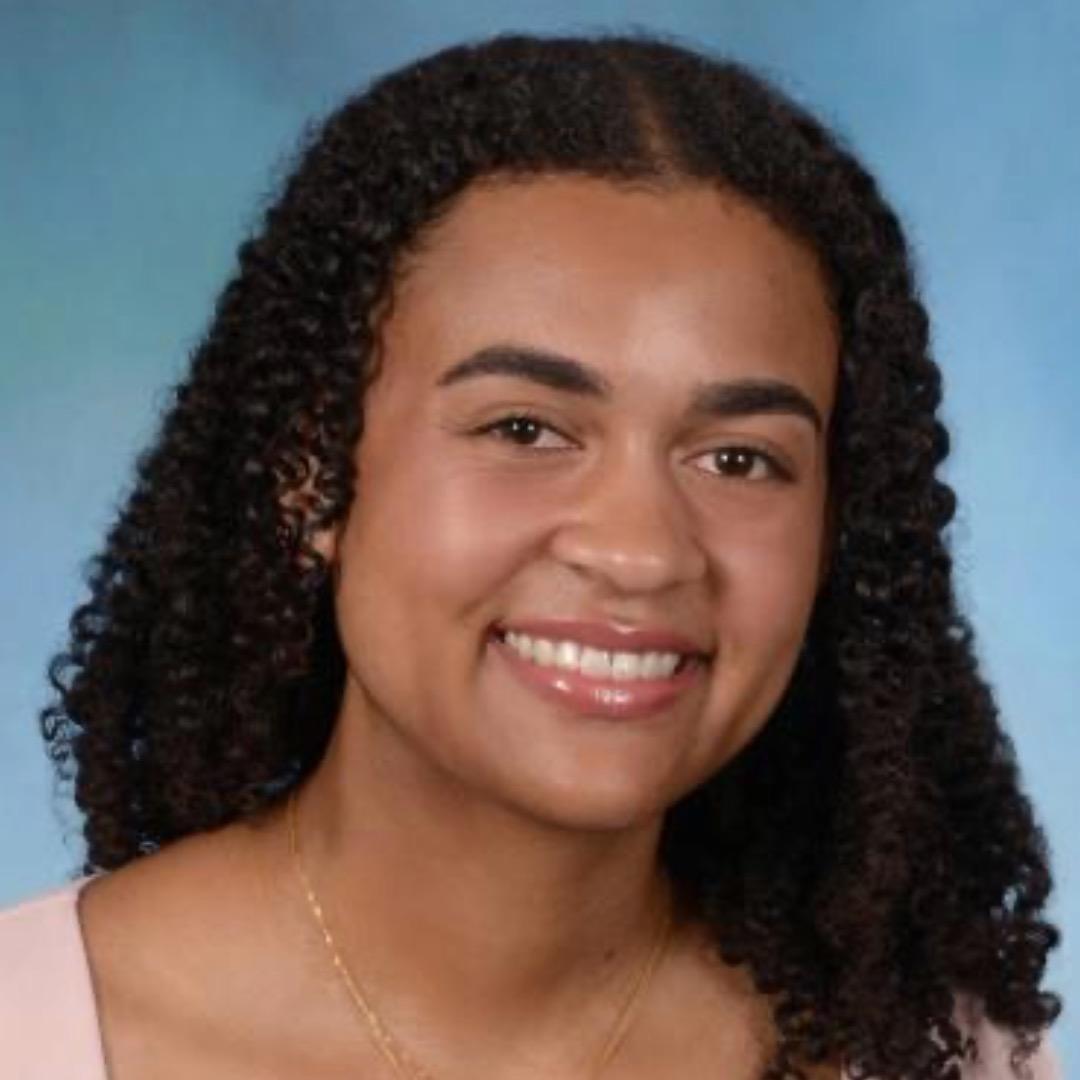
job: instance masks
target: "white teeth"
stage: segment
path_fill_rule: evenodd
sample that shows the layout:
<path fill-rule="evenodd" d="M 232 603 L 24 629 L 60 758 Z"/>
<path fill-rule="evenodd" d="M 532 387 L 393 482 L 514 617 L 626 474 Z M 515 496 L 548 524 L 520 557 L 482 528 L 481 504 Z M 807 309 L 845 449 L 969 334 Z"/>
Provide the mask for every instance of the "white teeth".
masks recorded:
<path fill-rule="evenodd" d="M 582 648 L 574 642 L 562 641 L 555 646 L 554 665 L 567 670 L 575 670 L 580 668 Z"/>
<path fill-rule="evenodd" d="M 607 652 L 590 647 L 586 647 L 582 652 L 580 668 L 583 674 L 600 678 L 610 678 L 612 674 L 612 658 Z"/>
<path fill-rule="evenodd" d="M 555 653 L 555 647 L 553 643 L 546 639 L 535 639 L 533 643 L 533 658 L 535 662 L 542 666 L 550 666 L 554 663 Z"/>
<path fill-rule="evenodd" d="M 646 667 L 654 676 L 663 678 L 670 677 L 674 672 L 680 660 L 677 654 L 663 653 L 649 653 L 646 658 Z"/>
<path fill-rule="evenodd" d="M 624 652 L 617 652 L 612 656 L 611 665 L 611 674 L 615 680 L 626 680 L 643 677 L 646 656 Z"/>
<path fill-rule="evenodd" d="M 659 679 L 672 677 L 681 659 L 678 653 L 660 652 L 639 653 L 622 651 L 613 652 L 580 645 L 570 641 L 554 641 L 509 631 L 505 635 L 505 642 L 524 659 L 542 666 L 554 666 L 567 670 L 574 670 L 590 677 L 620 681 L 639 679 Z"/>
<path fill-rule="evenodd" d="M 666 678 L 673 675 L 678 664 L 679 659 L 674 652 L 650 652 L 645 659 L 645 674 L 654 678 Z"/>

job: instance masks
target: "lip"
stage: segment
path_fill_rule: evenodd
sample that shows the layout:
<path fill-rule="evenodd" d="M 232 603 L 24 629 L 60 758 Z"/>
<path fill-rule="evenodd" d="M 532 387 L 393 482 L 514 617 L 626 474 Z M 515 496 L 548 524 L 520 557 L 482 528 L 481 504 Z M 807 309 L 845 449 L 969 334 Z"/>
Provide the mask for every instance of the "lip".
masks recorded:
<path fill-rule="evenodd" d="M 709 651 L 686 636 L 663 627 L 625 626 L 612 622 L 542 618 L 527 618 L 496 624 L 495 631 L 499 636 L 509 630 L 533 637 L 540 637 L 555 641 L 568 640 L 596 648 L 611 651 L 621 650 L 641 652 L 651 651 L 687 654 L 708 658 Z"/>
<path fill-rule="evenodd" d="M 496 633 L 489 638 L 489 647 L 505 665 L 515 680 L 538 697 L 584 717 L 620 720 L 646 719 L 656 716 L 675 703 L 678 698 L 700 682 L 707 667 L 704 661 L 695 657 L 668 678 L 623 680 L 601 679 L 553 666 L 542 666 L 524 659 Z"/>

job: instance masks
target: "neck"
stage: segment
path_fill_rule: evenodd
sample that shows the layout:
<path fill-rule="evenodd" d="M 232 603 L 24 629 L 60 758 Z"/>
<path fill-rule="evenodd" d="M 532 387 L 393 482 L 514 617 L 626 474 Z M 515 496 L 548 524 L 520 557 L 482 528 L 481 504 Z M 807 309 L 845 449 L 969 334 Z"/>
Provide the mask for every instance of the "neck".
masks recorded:
<path fill-rule="evenodd" d="M 343 715 L 319 768 L 297 794 L 297 832 L 302 863 L 318 896 L 345 962 L 401 1037 L 445 1027 L 448 1041 L 461 1044 L 470 1031 L 536 1036 L 549 1020 L 551 1029 L 590 1032 L 599 1039 L 620 998 L 652 950 L 670 901 L 657 865 L 660 819 L 630 830 L 575 831 L 542 822 L 479 797 L 414 754 L 382 726 Z"/>

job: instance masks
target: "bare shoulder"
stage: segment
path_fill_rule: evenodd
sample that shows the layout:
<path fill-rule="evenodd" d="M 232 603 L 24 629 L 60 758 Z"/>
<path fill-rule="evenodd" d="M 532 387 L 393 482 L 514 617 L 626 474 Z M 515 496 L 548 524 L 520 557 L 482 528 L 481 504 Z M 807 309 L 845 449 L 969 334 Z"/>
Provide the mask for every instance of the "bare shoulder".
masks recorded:
<path fill-rule="evenodd" d="M 250 910 L 256 883 L 249 869 L 250 860 L 234 826 L 214 832 L 192 836 L 86 884 L 79 898 L 79 915 L 93 971 L 109 988 L 130 985 L 149 992 L 166 980 L 177 980 L 186 969 L 197 967 L 209 951 L 217 956 L 232 943 L 243 944 L 227 929 L 235 930 L 237 910 Z"/>
<path fill-rule="evenodd" d="M 279 882 L 261 872 L 248 826 L 232 826 L 186 839 L 87 884 L 79 897 L 79 915 L 97 1001 L 100 1028 L 111 1080 L 140 1077 L 253 1075 L 232 1069 L 229 1061 L 251 1061 L 250 1047 L 238 1044 L 237 1032 L 256 1032 L 261 1040 L 295 1004 L 274 988 L 287 984 L 290 972 L 281 970 L 282 958 L 272 946 L 280 925 Z M 272 1037 L 262 1045 L 274 1048 Z"/>

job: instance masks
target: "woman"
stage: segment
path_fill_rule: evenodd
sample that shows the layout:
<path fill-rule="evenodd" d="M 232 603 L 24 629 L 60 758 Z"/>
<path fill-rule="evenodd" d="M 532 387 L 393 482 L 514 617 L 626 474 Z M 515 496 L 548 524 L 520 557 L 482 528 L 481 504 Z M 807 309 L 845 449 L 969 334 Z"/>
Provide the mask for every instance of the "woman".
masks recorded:
<path fill-rule="evenodd" d="M 914 1077 L 1056 1075 L 1042 1035 L 1061 1003 L 1039 989 L 1056 929 L 1041 917 L 1051 886 L 1045 846 L 954 598 L 945 533 L 954 493 L 935 475 L 948 444 L 926 322 L 897 220 L 870 175 L 812 118 L 740 67 L 649 38 L 504 38 L 452 48 L 379 80 L 318 132 L 240 263 L 91 577 L 67 653 L 54 664 L 55 702 L 42 716 L 51 755 L 86 815 L 86 878 L 6 916 L 7 969 L 27 964 L 52 1013 L 38 1011 L 24 981 L 2 1009 L 27 1058 L 19 1075 L 78 1075 L 71 1051 L 55 1073 L 27 1030 L 55 1016 L 55 994 L 83 1021 L 86 1077 Z"/>

